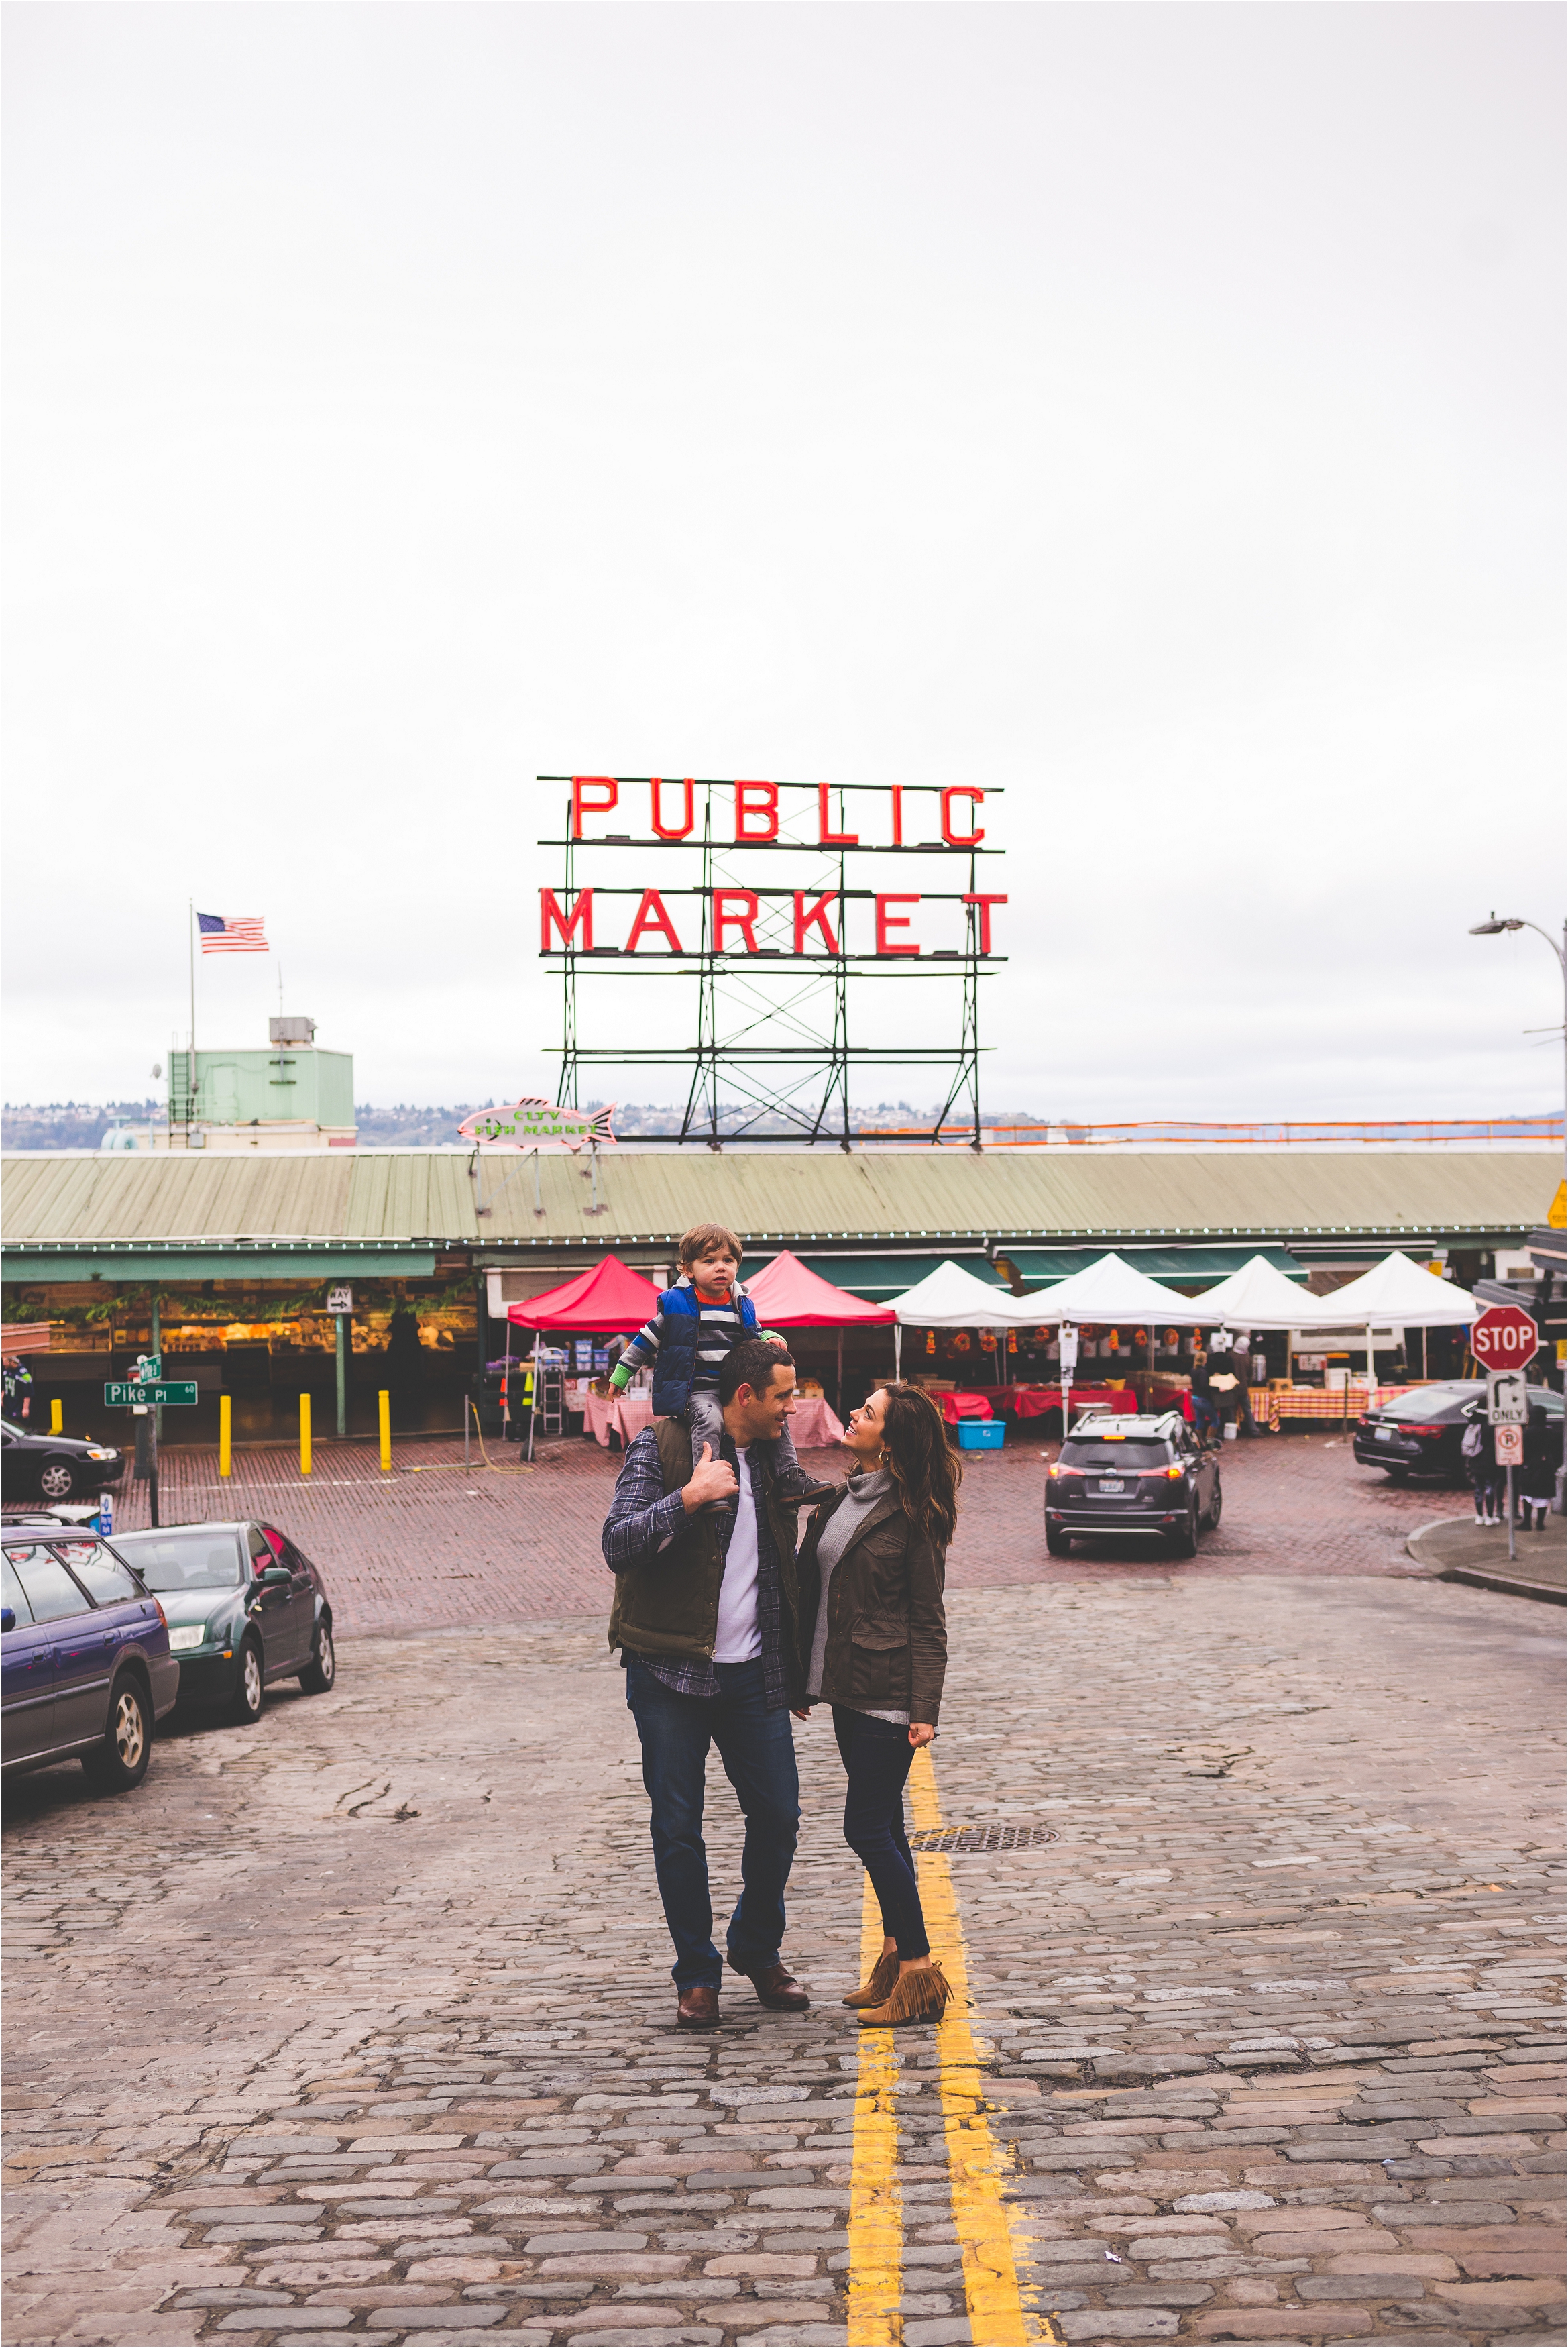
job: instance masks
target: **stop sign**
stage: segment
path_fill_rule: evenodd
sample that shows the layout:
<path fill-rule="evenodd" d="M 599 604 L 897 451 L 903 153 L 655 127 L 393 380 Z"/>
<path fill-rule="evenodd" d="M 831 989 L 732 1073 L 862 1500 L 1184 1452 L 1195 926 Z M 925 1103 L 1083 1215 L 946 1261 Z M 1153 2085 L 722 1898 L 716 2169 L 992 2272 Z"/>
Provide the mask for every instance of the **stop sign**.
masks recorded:
<path fill-rule="evenodd" d="M 1517 1305 L 1488 1306 L 1472 1325 L 1470 1341 L 1471 1353 L 1489 1369 L 1521 1368 L 1532 1359 L 1540 1344 L 1538 1326 L 1532 1318 Z"/>

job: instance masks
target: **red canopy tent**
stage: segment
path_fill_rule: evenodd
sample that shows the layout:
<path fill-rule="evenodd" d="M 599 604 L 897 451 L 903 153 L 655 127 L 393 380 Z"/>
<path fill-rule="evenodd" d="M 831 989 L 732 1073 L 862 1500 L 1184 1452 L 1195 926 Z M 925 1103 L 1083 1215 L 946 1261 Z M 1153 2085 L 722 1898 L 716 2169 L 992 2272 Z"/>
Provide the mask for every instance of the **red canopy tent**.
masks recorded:
<path fill-rule="evenodd" d="M 830 1283 L 813 1272 L 792 1252 L 784 1250 L 744 1283 L 762 1326 L 773 1328 L 891 1325 L 897 1317 L 893 1307 L 872 1304 Z"/>
<path fill-rule="evenodd" d="M 555 1289 L 507 1307 L 508 1322 L 533 1330 L 589 1334 L 634 1332 L 655 1313 L 659 1292 L 649 1280 L 630 1270 L 612 1253 L 601 1258 L 592 1268 Z"/>

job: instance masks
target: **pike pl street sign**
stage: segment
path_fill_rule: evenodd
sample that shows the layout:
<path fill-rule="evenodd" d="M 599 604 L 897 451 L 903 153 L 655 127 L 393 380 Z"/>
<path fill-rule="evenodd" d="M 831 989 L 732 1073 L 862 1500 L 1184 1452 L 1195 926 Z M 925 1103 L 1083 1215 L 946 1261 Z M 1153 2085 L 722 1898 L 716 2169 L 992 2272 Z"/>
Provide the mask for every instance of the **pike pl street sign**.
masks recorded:
<path fill-rule="evenodd" d="M 107 1382 L 104 1388 L 105 1407 L 193 1406 L 198 1401 L 197 1382 L 176 1382 L 131 1380 Z"/>

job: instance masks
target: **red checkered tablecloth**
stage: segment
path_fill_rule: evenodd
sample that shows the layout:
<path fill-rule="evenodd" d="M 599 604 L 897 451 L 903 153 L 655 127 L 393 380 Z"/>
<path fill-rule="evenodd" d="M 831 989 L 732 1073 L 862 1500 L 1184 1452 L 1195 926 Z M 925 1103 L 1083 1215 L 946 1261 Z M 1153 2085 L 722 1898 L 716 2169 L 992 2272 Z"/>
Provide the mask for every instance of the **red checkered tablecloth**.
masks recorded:
<path fill-rule="evenodd" d="M 1367 1410 L 1389 1402 L 1412 1390 L 1409 1385 L 1387 1385 L 1369 1391 L 1363 1384 L 1352 1383 L 1348 1398 L 1343 1389 L 1300 1388 L 1282 1393 L 1256 1387 L 1249 1389 L 1254 1419 L 1277 1432 L 1282 1419 L 1356 1421 Z"/>

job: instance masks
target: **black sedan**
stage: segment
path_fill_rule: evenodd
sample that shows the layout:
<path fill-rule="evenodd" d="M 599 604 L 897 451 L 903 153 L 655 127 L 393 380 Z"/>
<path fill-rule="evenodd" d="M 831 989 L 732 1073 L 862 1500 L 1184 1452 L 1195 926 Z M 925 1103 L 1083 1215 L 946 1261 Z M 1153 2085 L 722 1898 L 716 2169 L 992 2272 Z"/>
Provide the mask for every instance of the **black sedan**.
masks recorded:
<path fill-rule="evenodd" d="M 1104 1415 L 1080 1420 L 1048 1470 L 1045 1504 L 1046 1543 L 1050 1555 L 1067 1555 L 1074 1538 L 1094 1535 L 1161 1539 L 1177 1556 L 1195 1555 L 1199 1533 L 1220 1523 L 1223 1498 L 1217 1455 L 1200 1447 L 1179 1413 L 1153 1416 Z"/>
<path fill-rule="evenodd" d="M 180 1678 L 162 1607 L 102 1539 L 72 1527 L 36 1524 L 5 1528 L 0 1644 L 4 1686 L 4 1771 L 7 1776 L 78 1756 L 96 1789 L 118 1792 L 139 1785 L 149 1760 L 154 1722 L 174 1706 Z"/>
<path fill-rule="evenodd" d="M 231 1721 L 243 1725 L 260 1718 L 268 1684 L 293 1676 L 308 1693 L 325 1693 L 335 1684 L 336 1665 L 332 1606 L 321 1573 L 285 1534 L 269 1523 L 239 1519 L 116 1534 L 113 1545 L 159 1598 L 168 1617 L 171 1650 L 180 1662 L 182 1696 L 200 1704 L 221 1705 Z"/>
<path fill-rule="evenodd" d="M 0 1486 L 6 1500 L 41 1497 L 55 1503 L 97 1494 L 104 1487 L 118 1481 L 124 1471 L 125 1455 L 118 1447 L 30 1429 L 9 1420 L 0 1420 L 3 1436 L 3 1468 L 0 1471 Z"/>
<path fill-rule="evenodd" d="M 1461 1448 L 1462 1437 L 1474 1410 L 1484 1406 L 1484 1381 L 1458 1381 L 1413 1389 L 1365 1414 L 1358 1423 L 1353 1442 L 1354 1457 L 1362 1464 L 1381 1468 L 1396 1482 L 1417 1475 L 1455 1484 L 1465 1481 Z M 1550 1388 L 1532 1385 L 1526 1391 L 1532 1423 L 1540 1416 L 1561 1438 L 1564 1397 Z"/>

